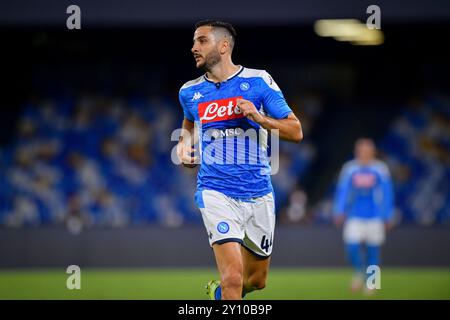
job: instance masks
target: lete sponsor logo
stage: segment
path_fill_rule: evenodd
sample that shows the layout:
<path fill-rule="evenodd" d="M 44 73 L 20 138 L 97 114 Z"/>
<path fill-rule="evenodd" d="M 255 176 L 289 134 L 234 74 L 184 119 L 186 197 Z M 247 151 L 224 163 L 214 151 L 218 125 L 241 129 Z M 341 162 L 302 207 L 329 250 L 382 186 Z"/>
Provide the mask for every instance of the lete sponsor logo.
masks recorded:
<path fill-rule="evenodd" d="M 369 188 L 373 187 L 376 183 L 376 177 L 374 174 L 370 173 L 356 173 L 352 178 L 353 185 L 358 188 Z"/>
<path fill-rule="evenodd" d="M 199 114 L 201 123 L 206 123 L 220 121 L 235 119 L 244 117 L 241 110 L 237 105 L 237 99 L 243 98 L 240 95 L 239 97 L 235 97 L 224 99 L 215 100 L 206 102 L 200 103 L 198 105 Z"/>

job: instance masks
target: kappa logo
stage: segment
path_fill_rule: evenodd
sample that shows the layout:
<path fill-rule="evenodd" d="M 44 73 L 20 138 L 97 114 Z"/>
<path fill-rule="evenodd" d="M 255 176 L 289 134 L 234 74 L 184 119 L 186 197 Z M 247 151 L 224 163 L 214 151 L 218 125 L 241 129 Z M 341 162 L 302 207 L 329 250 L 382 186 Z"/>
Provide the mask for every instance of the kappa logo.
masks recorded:
<path fill-rule="evenodd" d="M 194 101 L 199 99 L 203 97 L 205 97 L 199 92 L 195 92 L 193 97 L 191 101 Z"/>

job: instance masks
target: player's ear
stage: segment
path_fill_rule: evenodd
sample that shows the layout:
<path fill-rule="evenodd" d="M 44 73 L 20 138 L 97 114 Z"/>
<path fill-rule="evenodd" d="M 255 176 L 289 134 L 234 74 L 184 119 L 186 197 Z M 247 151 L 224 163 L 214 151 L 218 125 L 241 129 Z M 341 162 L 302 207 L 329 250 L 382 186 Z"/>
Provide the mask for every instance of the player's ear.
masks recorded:
<path fill-rule="evenodd" d="M 222 40 L 221 41 L 219 52 L 222 54 L 226 54 L 225 53 L 230 50 L 230 44 L 228 40 L 224 39 Z"/>

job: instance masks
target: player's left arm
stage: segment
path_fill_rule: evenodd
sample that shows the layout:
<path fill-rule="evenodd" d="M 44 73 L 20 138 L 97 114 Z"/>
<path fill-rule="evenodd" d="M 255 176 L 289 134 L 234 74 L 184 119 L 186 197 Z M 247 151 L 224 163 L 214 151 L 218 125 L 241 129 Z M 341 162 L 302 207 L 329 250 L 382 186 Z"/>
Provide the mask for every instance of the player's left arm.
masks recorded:
<path fill-rule="evenodd" d="M 350 164 L 346 163 L 343 167 L 340 173 L 334 196 L 333 207 L 333 214 L 334 222 L 336 226 L 341 226 L 344 222 L 346 218 L 345 210 L 347 205 L 347 202 L 351 188 L 351 177 Z"/>
<path fill-rule="evenodd" d="M 392 228 L 394 208 L 394 190 L 391 176 L 387 165 L 383 164 L 381 167 L 380 173 L 381 185 L 380 185 L 382 192 L 381 215 L 384 221 L 387 229 Z"/>
<path fill-rule="evenodd" d="M 267 130 L 278 130 L 278 133 L 281 139 L 296 142 L 300 142 L 303 138 L 302 126 L 299 120 L 288 105 L 279 87 L 270 75 L 265 70 L 261 74 L 259 85 L 256 90 L 259 92 L 264 110 L 264 114 L 260 113 L 252 102 L 247 100 L 241 99 L 238 100 L 238 105 L 243 112 L 244 115 L 252 121 L 257 123 Z"/>
<path fill-rule="evenodd" d="M 293 112 L 289 113 L 287 117 L 283 119 L 277 119 L 261 114 L 256 108 L 252 102 L 244 99 L 238 99 L 237 103 L 244 115 L 252 121 L 259 124 L 264 128 L 270 131 L 276 129 L 281 139 L 296 142 L 300 142 L 303 138 L 302 128 L 299 120 Z"/>

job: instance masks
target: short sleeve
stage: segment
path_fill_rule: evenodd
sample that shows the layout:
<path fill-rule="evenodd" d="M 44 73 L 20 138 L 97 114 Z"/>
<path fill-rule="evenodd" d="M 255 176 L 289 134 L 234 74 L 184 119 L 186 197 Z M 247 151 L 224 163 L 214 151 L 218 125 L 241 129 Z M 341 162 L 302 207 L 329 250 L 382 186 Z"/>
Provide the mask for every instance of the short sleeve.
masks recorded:
<path fill-rule="evenodd" d="M 183 109 L 184 117 L 190 121 L 194 122 L 195 120 L 195 119 L 191 112 L 187 106 L 186 104 L 181 90 L 180 89 L 179 96 L 179 101 Z"/>
<path fill-rule="evenodd" d="M 280 89 L 269 73 L 268 74 L 265 70 L 262 77 L 264 81 L 262 91 L 263 99 L 263 103 L 264 109 L 268 115 L 274 118 L 278 119 L 282 119 L 287 117 L 292 111 L 288 105 Z"/>

